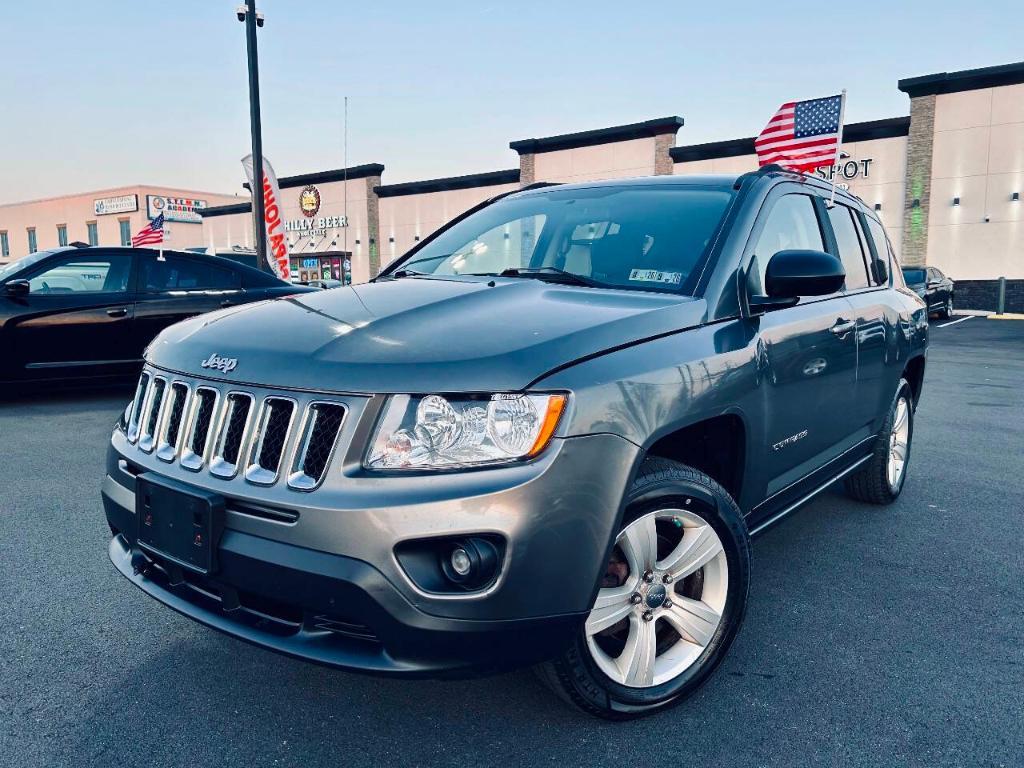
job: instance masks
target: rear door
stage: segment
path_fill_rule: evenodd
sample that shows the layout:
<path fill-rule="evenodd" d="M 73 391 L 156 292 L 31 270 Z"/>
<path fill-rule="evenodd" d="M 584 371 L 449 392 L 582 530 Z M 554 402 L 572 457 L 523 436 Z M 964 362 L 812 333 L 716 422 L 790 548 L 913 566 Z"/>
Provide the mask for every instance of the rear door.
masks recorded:
<path fill-rule="evenodd" d="M 139 258 L 134 337 L 134 344 L 140 353 L 159 332 L 170 325 L 197 315 L 245 301 L 239 273 L 230 267 L 205 260 L 200 256 L 186 256 L 176 253 L 141 252 Z"/>
<path fill-rule="evenodd" d="M 856 427 L 851 411 L 855 397 L 856 371 L 855 317 L 850 303 L 840 292 L 831 296 L 802 298 L 796 306 L 770 310 L 757 319 L 762 412 L 765 434 L 763 477 L 766 484 L 764 498 L 779 493 L 835 458 L 851 445 Z M 764 276 L 768 261 L 777 251 L 788 249 L 826 250 L 821 219 L 825 207 L 811 195 L 789 192 L 786 186 L 781 193 L 771 195 L 759 215 L 754 229 L 752 255 L 748 271 L 750 292 L 763 294 Z"/>
<path fill-rule="evenodd" d="M 828 248 L 841 259 L 847 274 L 844 293 L 853 308 L 857 325 L 856 335 L 858 360 L 856 394 L 853 403 L 857 433 L 862 439 L 873 434 L 873 424 L 886 409 L 892 386 L 886 379 L 886 368 L 896 317 L 887 307 L 886 296 L 887 281 L 880 285 L 878 271 L 869 275 L 868 264 L 873 260 L 859 214 L 852 208 L 838 202 L 827 211 L 832 235 Z"/>
<path fill-rule="evenodd" d="M 5 327 L 12 363 L 8 368 L 21 380 L 69 378 L 130 374 L 137 366 L 139 356 L 132 349 L 133 296 L 129 290 L 133 265 L 132 252 L 83 249 L 61 254 L 25 274 L 30 284 L 30 294 L 19 297 L 6 297 L 11 316 Z"/>

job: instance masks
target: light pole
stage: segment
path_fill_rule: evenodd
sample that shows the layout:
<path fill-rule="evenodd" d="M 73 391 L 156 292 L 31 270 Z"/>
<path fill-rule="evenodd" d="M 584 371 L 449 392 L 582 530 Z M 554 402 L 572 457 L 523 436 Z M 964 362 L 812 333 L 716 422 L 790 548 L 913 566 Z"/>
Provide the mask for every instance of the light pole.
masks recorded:
<path fill-rule="evenodd" d="M 252 147 L 254 187 L 251 191 L 253 199 L 253 209 L 255 228 L 255 241 L 259 268 L 265 271 L 272 271 L 267 257 L 266 246 L 266 231 L 264 227 L 265 204 L 262 191 L 263 167 L 257 44 L 257 27 L 262 27 L 264 23 L 263 13 L 256 11 L 255 0 L 246 0 L 246 4 L 238 7 L 236 11 L 237 18 L 246 25 L 246 39 L 250 104 L 251 139 Z"/>

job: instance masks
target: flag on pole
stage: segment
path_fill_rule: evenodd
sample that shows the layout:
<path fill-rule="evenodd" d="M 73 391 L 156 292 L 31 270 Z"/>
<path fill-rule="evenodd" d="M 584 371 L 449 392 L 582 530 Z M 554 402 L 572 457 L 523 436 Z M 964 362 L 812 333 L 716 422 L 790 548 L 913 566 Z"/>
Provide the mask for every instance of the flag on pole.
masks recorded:
<path fill-rule="evenodd" d="M 260 184 L 256 182 L 253 158 L 251 154 L 241 158 L 253 195 L 262 194 L 264 201 L 265 221 L 257 225 L 265 227 L 267 252 L 265 257 L 275 274 L 281 279 L 287 281 L 291 280 L 289 249 L 280 204 L 280 192 L 276 175 L 268 160 L 263 157 L 263 178 Z"/>
<path fill-rule="evenodd" d="M 132 239 L 132 247 L 139 247 L 143 245 L 156 244 L 162 243 L 164 239 L 164 214 L 162 213 L 156 217 L 146 226 L 139 231 Z"/>
<path fill-rule="evenodd" d="M 845 93 L 817 99 L 786 103 L 781 106 L 754 142 L 760 165 L 777 164 L 789 170 L 810 172 L 823 165 L 830 165 L 836 157 L 842 133 L 842 116 L 845 98 Z"/>

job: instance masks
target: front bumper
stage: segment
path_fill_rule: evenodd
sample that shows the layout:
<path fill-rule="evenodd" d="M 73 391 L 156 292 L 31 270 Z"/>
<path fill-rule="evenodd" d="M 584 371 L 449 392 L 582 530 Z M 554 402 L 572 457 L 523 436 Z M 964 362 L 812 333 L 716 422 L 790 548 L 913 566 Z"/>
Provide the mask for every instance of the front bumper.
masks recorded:
<path fill-rule="evenodd" d="M 233 511 L 234 501 L 253 503 L 257 497 L 239 499 L 226 493 L 227 525 L 217 550 L 218 570 L 208 577 L 190 575 L 135 547 L 134 474 L 129 469 L 160 472 L 165 467 L 130 465 L 141 457 L 119 449 L 115 433 L 102 493 L 106 516 L 114 535 L 109 547 L 110 558 L 120 572 L 148 595 L 191 618 L 240 639 L 304 660 L 357 671 L 408 676 L 459 676 L 495 672 L 552 657 L 569 644 L 591 605 L 620 513 L 619 506 L 639 452 L 623 439 L 602 434 L 561 440 L 550 457 L 509 479 L 477 480 L 478 496 L 452 498 L 436 489 L 443 478 L 424 479 L 420 505 L 404 491 L 394 507 L 384 507 L 378 497 L 363 513 L 350 507 L 334 512 L 340 534 L 326 537 L 322 549 L 298 544 L 305 514 L 292 526 L 266 523 Z M 502 535 L 508 543 L 498 582 L 483 593 L 453 596 L 423 593 L 406 577 L 392 551 L 399 541 L 446 532 L 458 534 L 476 532 Z M 307 517 L 322 531 L 332 512 L 316 506 Z M 386 551 L 387 558 L 366 555 Z M 500 475 L 503 469 L 478 474 Z"/>

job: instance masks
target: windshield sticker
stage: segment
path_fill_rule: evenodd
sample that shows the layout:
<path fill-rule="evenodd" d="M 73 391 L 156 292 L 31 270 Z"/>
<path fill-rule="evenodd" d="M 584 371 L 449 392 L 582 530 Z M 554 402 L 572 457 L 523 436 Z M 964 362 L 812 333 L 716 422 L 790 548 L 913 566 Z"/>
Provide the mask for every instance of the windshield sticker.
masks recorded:
<path fill-rule="evenodd" d="M 664 272 L 656 270 L 634 269 L 630 272 L 629 280 L 633 281 L 652 282 L 679 285 L 682 279 L 682 273 L 676 272 Z"/>

